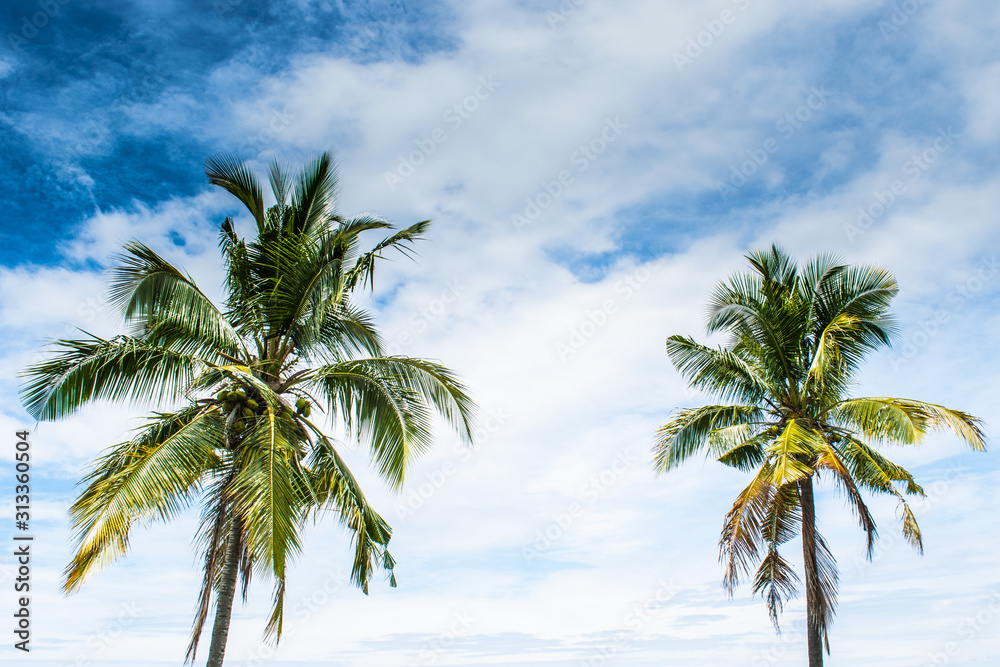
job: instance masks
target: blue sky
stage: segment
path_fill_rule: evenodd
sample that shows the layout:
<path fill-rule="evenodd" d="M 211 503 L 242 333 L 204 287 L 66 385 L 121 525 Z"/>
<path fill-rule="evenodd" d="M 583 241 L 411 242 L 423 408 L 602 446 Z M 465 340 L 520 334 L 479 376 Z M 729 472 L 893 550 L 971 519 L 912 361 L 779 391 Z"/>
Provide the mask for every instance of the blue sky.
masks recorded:
<path fill-rule="evenodd" d="M 802 260 L 822 251 L 892 269 L 902 286 L 894 307 L 902 328 L 894 347 L 871 357 L 857 393 L 917 397 L 973 412 L 995 433 L 998 367 L 991 349 L 998 326 L 1000 79 L 1000 8 L 983 0 L 881 2 L 876 0 L 548 1 L 82 2 L 7 2 L 0 18 L 0 170 L 3 174 L 0 279 L 2 429 L 34 427 L 17 402 L 17 372 L 38 357 L 42 339 L 72 335 L 76 327 L 112 336 L 120 325 L 104 301 L 104 269 L 124 242 L 138 237 L 190 272 L 209 293 L 221 295 L 216 229 L 238 207 L 205 183 L 203 161 L 219 151 L 235 151 L 261 171 L 273 157 L 295 166 L 330 148 L 342 173 L 339 208 L 347 213 L 375 210 L 403 225 L 430 217 L 435 222 L 417 260 L 388 263 L 369 302 L 395 352 L 444 360 L 466 379 L 489 414 L 477 450 L 467 451 L 446 431 L 397 496 L 367 472 L 362 450 L 346 453 L 393 527 L 400 588 L 375 585 L 367 598 L 339 583 L 349 555 L 346 536 L 331 522 L 313 529 L 290 580 L 291 632 L 275 653 L 261 643 L 270 588 L 260 584 L 234 619 L 227 665 L 608 665 L 802 664 L 802 600 L 787 605 L 782 637 L 774 635 L 763 602 L 744 587 L 729 601 L 721 587 L 716 543 L 723 516 L 746 479 L 708 460 L 657 479 L 650 463 L 651 436 L 675 409 L 712 398 L 687 390 L 662 351 L 668 334 L 704 336 L 703 312 L 712 285 L 744 266 L 744 252 L 778 241 Z M 922 558 L 899 542 L 894 504 L 873 501 L 884 545 L 873 563 L 862 562 L 862 537 L 832 488 L 820 494 L 820 524 L 842 566 L 841 599 L 828 665 L 923 666 L 947 648 L 955 664 L 995 664 L 1000 628 L 995 616 L 998 472 L 994 454 L 973 454 L 942 434 L 895 456 L 935 492 L 918 510 L 928 547 Z M 65 513 L 87 461 L 123 436 L 147 406 L 96 405 L 73 418 L 35 430 L 36 646 L 28 664 L 167 665 L 182 657 L 198 584 L 192 516 L 135 533 L 133 553 L 66 598 L 57 587 L 71 544 Z M 970 634 L 963 618 L 990 617 Z M 563 528 L 573 502 L 584 510 Z"/>

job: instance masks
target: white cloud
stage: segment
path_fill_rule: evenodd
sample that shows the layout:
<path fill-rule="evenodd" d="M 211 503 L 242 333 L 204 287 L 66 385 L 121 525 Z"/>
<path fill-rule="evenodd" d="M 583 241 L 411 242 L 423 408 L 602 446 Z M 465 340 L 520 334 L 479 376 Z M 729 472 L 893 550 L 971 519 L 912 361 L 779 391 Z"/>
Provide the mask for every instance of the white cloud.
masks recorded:
<path fill-rule="evenodd" d="M 832 63 L 813 59 L 776 64 L 753 58 L 777 36 L 878 12 L 881 4 L 861 1 L 814 3 L 686 3 L 668 8 L 640 2 L 584 4 L 551 28 L 544 13 L 495 1 L 459 7 L 461 48 L 419 64 L 385 63 L 361 65 L 317 54 L 297 58 L 291 69 L 262 83 L 263 95 L 234 101 L 239 136 L 260 136 L 259 153 L 310 155 L 330 145 L 339 149 L 344 214 L 373 208 L 405 224 L 430 216 L 436 220 L 416 262 L 394 261 L 376 276 L 377 316 L 384 333 L 407 354 L 441 359 L 467 379 L 482 406 L 500 416 L 479 449 L 468 455 L 450 435 L 414 469 L 402 496 L 395 496 L 367 470 L 365 454 L 350 448 L 345 455 L 379 509 L 393 523 L 401 589 L 375 584 L 370 598 L 342 588 L 300 623 L 275 658 L 305 663 L 348 656 L 349 664 L 373 664 L 368 643 L 378 644 L 381 664 L 409 664 L 466 609 L 474 616 L 473 647 L 510 637 L 504 657 L 457 649 L 440 654 L 440 664 L 578 664 L 604 636 L 626 627 L 630 606 L 647 601 L 662 579 L 676 581 L 679 592 L 621 651 L 622 665 L 744 662 L 775 653 L 774 665 L 801 664 L 802 641 L 787 646 L 771 633 L 763 603 L 743 587 L 730 603 L 719 585 L 716 542 L 722 518 L 747 479 L 712 462 L 694 462 L 661 478 L 652 475 L 648 452 L 654 431 L 674 408 L 708 400 L 685 389 L 662 349 L 665 337 L 676 332 L 704 340 L 702 311 L 712 285 L 742 267 L 745 249 L 780 241 L 802 260 L 822 250 L 889 267 L 900 278 L 901 347 L 873 358 L 858 390 L 928 398 L 996 421 L 997 368 L 988 348 L 996 330 L 996 278 L 988 279 L 958 307 L 946 297 L 972 278 L 997 245 L 997 174 L 978 172 L 977 142 L 995 140 L 986 68 L 968 76 L 969 121 L 958 142 L 910 181 L 905 164 L 934 141 L 934 126 L 921 138 L 891 131 L 877 137 L 869 167 L 855 167 L 838 187 L 738 209 L 717 226 L 681 232 L 669 220 L 648 219 L 648 240 L 672 247 L 660 264 L 614 255 L 602 278 L 585 284 L 550 253 L 557 246 L 589 253 L 616 250 L 625 221 L 620 211 L 674 195 L 707 191 L 799 105 Z M 951 439 L 942 437 L 898 457 L 939 482 L 945 457 L 969 469 L 940 502 L 920 512 L 929 548 L 921 560 L 899 544 L 870 566 L 854 568 L 862 537 L 838 497 L 824 495 L 821 518 L 843 567 L 842 596 L 830 664 L 913 665 L 951 641 L 962 618 L 982 607 L 983 582 L 992 576 L 998 534 L 990 509 L 998 474 L 992 454 L 968 454 Z M 94 214 L 65 247 L 69 258 L 102 263 L 129 237 L 147 241 L 214 291 L 221 278 L 214 229 L 231 202 L 214 192 L 149 208 L 142 205 Z M 106 587 L 137 585 L 166 571 L 174 582 L 149 597 L 171 632 L 142 631 L 178 657 L 198 583 L 185 542 L 194 524 L 186 519 L 175 527 L 152 526 L 132 558 L 104 574 L 85 600 L 122 599 Z M 96 273 L 67 269 L 15 269 L 0 274 L 0 313 L 23 334 L 79 320 L 78 305 L 100 288 Z M 60 478 L 124 432 L 126 410 L 99 407 L 72 421 L 39 428 L 40 466 Z M 328 523 L 311 528 L 302 559 L 290 576 L 290 607 L 310 597 L 349 555 L 346 537 Z M 247 660 L 264 628 L 269 585 L 256 582 L 249 614 L 237 616 L 229 644 L 235 661 Z M 726 7 L 737 7 L 737 19 L 681 73 L 672 56 Z M 574 181 L 520 234 L 510 220 L 566 169 Z M 628 127 L 581 171 L 572 156 L 618 115 Z M 844 230 L 897 179 L 907 189 L 854 238 Z M 575 502 L 585 509 L 536 559 L 522 553 Z M 591 503 L 583 490 L 625 450 L 637 460 Z M 392 191 L 383 176 L 429 140 L 436 148 Z M 455 126 L 446 114 L 492 76 L 499 85 Z M 898 364 L 921 324 L 944 306 L 951 319 Z M 820 154 L 829 172 L 845 173 L 853 145 L 843 137 Z M 963 658 L 985 657 L 1000 622 L 962 644 Z M 970 38 L 962 20 L 938 5 L 949 43 Z M 893 506 L 875 503 L 885 537 L 895 531 Z M 410 516 L 396 510 L 427 483 L 432 489 Z M 794 628 L 803 615 L 801 599 L 789 605 L 784 622 Z M 9 378 L 24 358 L 24 346 L 3 361 Z M 412 650 L 385 648 L 389 634 L 415 642 Z M 176 561 L 166 564 L 151 545 L 167 542 Z M 91 631 L 91 624 L 65 619 L 75 637 Z M 797 173 L 770 174 L 772 186 L 796 181 Z M 130 630 L 116 651 L 127 656 L 137 640 Z M 276 130 L 270 123 L 285 110 L 294 117 Z M 73 491 L 62 481 L 55 487 L 65 503 Z M 942 619 L 928 623 L 929 607 Z"/>

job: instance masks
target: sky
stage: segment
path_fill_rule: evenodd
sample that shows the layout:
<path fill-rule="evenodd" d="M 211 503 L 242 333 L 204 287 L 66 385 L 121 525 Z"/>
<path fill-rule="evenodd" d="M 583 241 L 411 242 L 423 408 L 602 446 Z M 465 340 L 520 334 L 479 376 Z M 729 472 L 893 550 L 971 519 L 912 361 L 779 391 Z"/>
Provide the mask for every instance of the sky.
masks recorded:
<path fill-rule="evenodd" d="M 32 461 L 31 653 L 16 652 L 9 630 L 0 652 L 5 664 L 171 666 L 183 660 L 199 584 L 195 512 L 134 531 L 128 557 L 98 573 L 70 597 L 58 587 L 73 544 L 66 514 L 91 459 L 127 436 L 153 406 L 96 404 L 61 422 L 35 424 L 20 406 L 18 372 L 42 358 L 45 339 L 120 332 L 119 316 L 106 303 L 106 270 L 125 241 L 139 239 L 190 273 L 208 294 L 222 300 L 218 226 L 226 215 L 242 215 L 235 199 L 206 183 L 204 160 L 233 151 L 261 173 L 273 158 L 294 168 L 331 149 L 339 164 L 341 213 L 377 212 L 401 225 L 434 221 L 413 262 L 399 256 L 381 267 L 367 304 L 395 353 L 441 360 L 463 377 L 484 412 L 474 449 L 445 429 L 397 494 L 371 472 L 364 448 L 345 443 L 344 453 L 375 506 L 392 525 L 398 589 L 375 580 L 367 597 L 348 585 L 350 538 L 332 519 L 311 526 L 288 581 L 286 635 L 276 648 L 263 640 L 272 587 L 258 580 L 234 614 L 225 663 L 234 667 L 471 665 L 582 666 L 802 665 L 805 651 L 803 596 L 786 605 L 779 636 L 747 584 L 730 599 L 722 587 L 717 542 L 725 512 L 749 480 L 740 472 L 701 458 L 659 477 L 651 466 L 654 432 L 677 410 L 714 400 L 686 387 L 664 352 L 665 337 L 679 333 L 707 342 L 704 311 L 713 286 L 746 266 L 745 253 L 777 242 L 801 260 L 829 251 L 848 263 L 883 265 L 897 276 L 899 336 L 864 365 L 855 394 L 915 397 L 977 414 L 995 443 L 1000 366 L 991 350 L 1000 322 L 997 251 L 1000 234 L 1000 5 L 982 0 L 701 0 L 287 1 L 12 1 L 4 3 L 0 52 L 0 199 L 0 428 L 9 443 L 0 457 L 1 539 L 14 545 L 14 432 L 29 429 Z M 864 539 L 841 496 L 825 482 L 818 489 L 818 522 L 840 564 L 840 598 L 827 665 L 993 665 L 1000 656 L 999 471 L 995 452 L 976 453 L 944 432 L 891 455 L 914 472 L 929 496 L 914 504 L 926 541 L 922 557 L 902 542 L 895 503 L 871 499 L 881 538 L 871 563 L 864 559 Z M 0 606 L 8 620 L 15 607 L 13 547 L 0 558 Z"/>

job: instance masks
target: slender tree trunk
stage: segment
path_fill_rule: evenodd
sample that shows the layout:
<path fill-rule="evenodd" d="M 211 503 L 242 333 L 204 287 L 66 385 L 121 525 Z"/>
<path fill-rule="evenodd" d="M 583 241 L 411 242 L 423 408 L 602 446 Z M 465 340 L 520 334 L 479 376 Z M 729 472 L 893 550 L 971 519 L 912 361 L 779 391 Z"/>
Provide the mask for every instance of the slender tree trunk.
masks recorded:
<path fill-rule="evenodd" d="M 222 579 L 216 601 L 216 614 L 213 628 L 212 639 L 206 667 L 222 667 L 230 624 L 232 607 L 236 590 L 236 583 L 239 567 L 242 538 L 239 520 L 234 518 L 232 532 L 229 538 L 222 574 Z"/>
<path fill-rule="evenodd" d="M 821 596 L 816 554 L 817 546 L 815 512 L 812 478 L 811 476 L 798 481 L 802 518 L 802 539 L 806 581 L 807 627 L 808 659 L 808 667 L 823 667 L 823 652 L 821 632 L 821 612 L 819 602 Z"/>

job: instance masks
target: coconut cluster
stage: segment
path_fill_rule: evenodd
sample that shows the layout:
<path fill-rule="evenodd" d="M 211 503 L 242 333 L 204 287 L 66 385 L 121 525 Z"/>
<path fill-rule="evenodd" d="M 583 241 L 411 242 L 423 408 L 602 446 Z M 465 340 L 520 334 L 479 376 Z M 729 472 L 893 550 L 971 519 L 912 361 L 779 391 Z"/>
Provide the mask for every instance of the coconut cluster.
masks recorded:
<path fill-rule="evenodd" d="M 265 403 L 247 395 L 246 389 L 238 388 L 233 390 L 221 390 L 216 397 L 223 413 L 231 416 L 231 428 L 236 434 L 244 433 L 250 421 L 267 412 Z M 311 415 L 311 405 L 309 401 L 301 397 L 295 402 L 296 413 L 306 418 Z M 282 406 L 281 410 L 288 410 Z"/>
<path fill-rule="evenodd" d="M 216 397 L 224 413 L 230 415 L 230 428 L 237 434 L 242 433 L 246 428 L 248 421 L 255 418 L 260 405 L 255 399 L 249 398 L 245 389 L 240 388 L 233 390 L 224 390 L 219 392 Z"/>
<path fill-rule="evenodd" d="M 299 397 L 295 404 L 297 413 L 302 415 L 303 417 L 308 418 L 311 413 L 311 404 L 305 398 Z"/>

